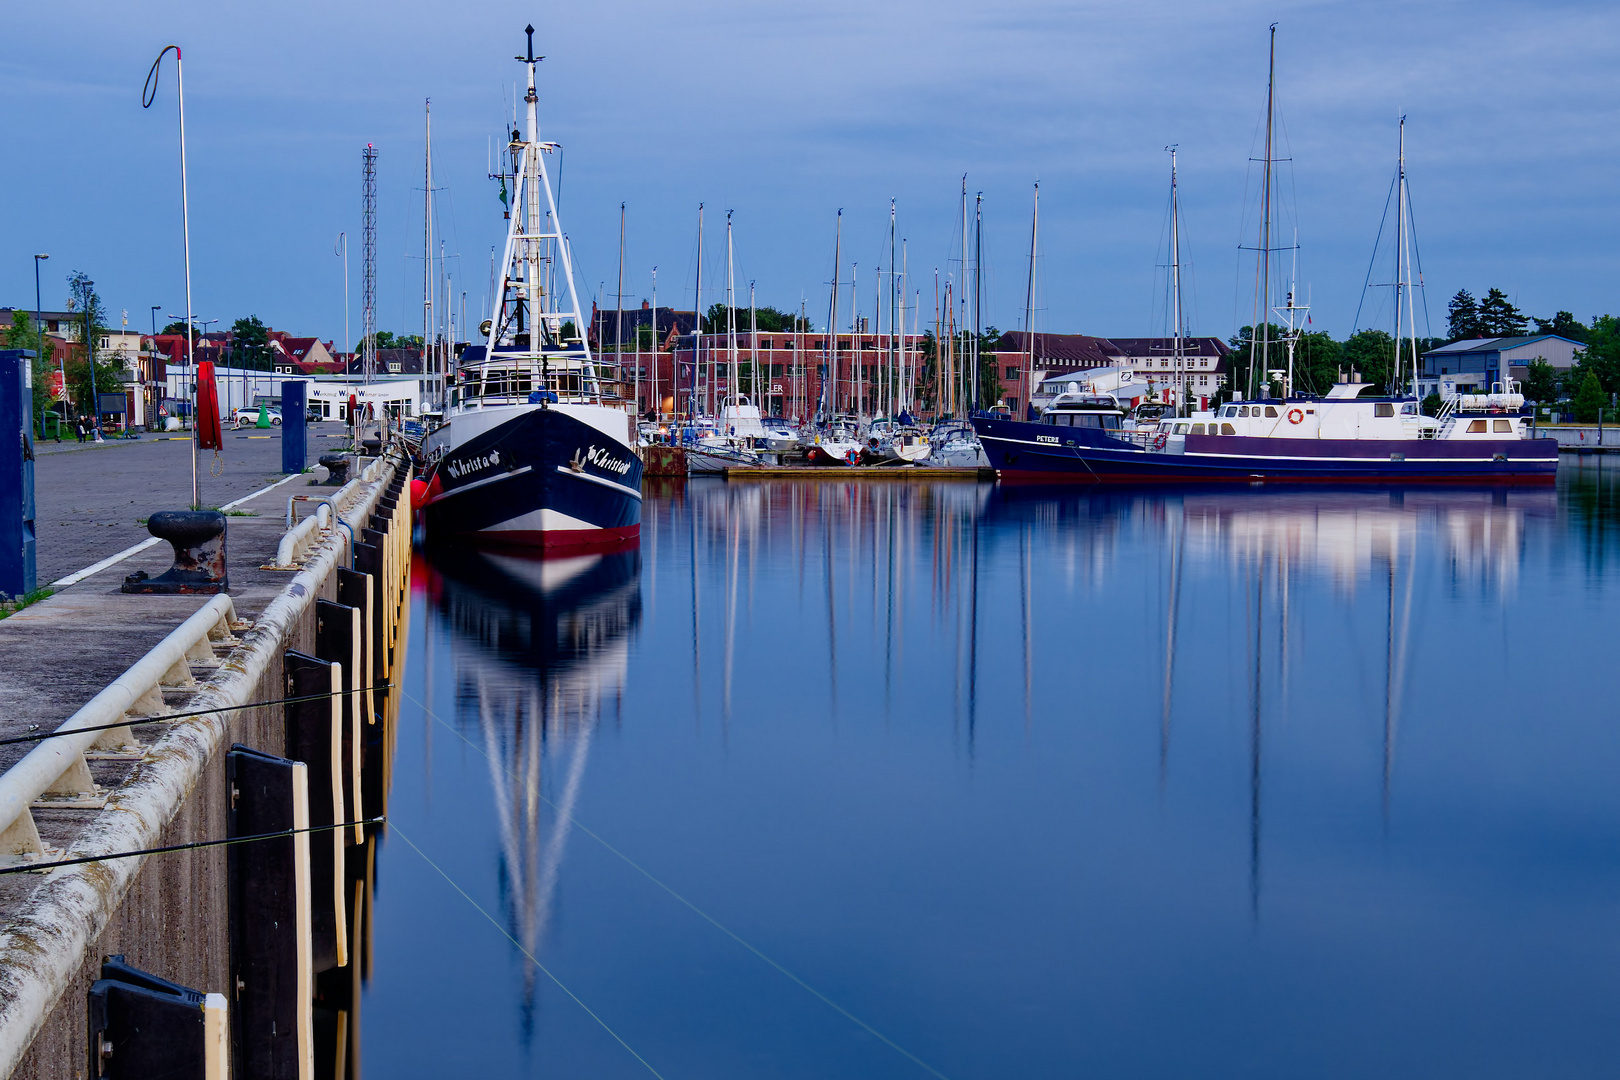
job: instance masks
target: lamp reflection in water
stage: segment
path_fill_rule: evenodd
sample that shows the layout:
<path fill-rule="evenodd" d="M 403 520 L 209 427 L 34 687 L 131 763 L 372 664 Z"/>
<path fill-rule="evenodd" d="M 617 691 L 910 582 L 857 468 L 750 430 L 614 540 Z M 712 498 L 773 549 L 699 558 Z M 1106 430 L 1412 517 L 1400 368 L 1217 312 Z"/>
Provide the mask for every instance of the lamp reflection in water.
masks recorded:
<path fill-rule="evenodd" d="M 633 542 L 625 550 L 550 558 L 471 550 L 430 553 L 427 597 L 437 622 L 449 631 L 456 681 L 456 724 L 486 752 L 500 838 L 500 882 L 510 931 L 531 956 L 537 956 L 547 930 L 571 818 L 582 787 L 593 734 L 604 716 L 620 708 L 631 644 L 641 619 L 640 554 Z M 536 968 L 524 962 L 524 1037 L 532 1035 Z"/>

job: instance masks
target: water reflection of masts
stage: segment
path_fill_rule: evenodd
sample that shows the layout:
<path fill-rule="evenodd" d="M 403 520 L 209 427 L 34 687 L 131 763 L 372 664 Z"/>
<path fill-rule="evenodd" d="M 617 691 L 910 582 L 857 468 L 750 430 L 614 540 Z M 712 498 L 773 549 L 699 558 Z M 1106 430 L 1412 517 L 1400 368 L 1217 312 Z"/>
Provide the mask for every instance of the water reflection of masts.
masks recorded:
<path fill-rule="evenodd" d="M 1266 563 L 1264 554 L 1260 553 L 1250 564 L 1254 581 L 1252 617 L 1253 625 L 1253 669 L 1251 685 L 1252 710 L 1250 748 L 1250 883 L 1251 915 L 1257 921 L 1261 878 L 1262 763 L 1262 687 L 1264 582 Z"/>
<path fill-rule="evenodd" d="M 1392 773 L 1400 704 L 1403 695 L 1414 578 L 1413 560 L 1408 560 L 1400 622 L 1397 630 L 1395 610 L 1395 580 L 1398 575 L 1400 540 L 1398 535 L 1393 537 L 1389 560 L 1386 564 L 1386 670 L 1381 807 L 1384 824 L 1387 831 L 1390 807 Z"/>
<path fill-rule="evenodd" d="M 1177 526 L 1170 532 L 1171 550 L 1170 593 L 1167 607 L 1165 656 L 1162 695 L 1160 758 L 1160 787 L 1162 795 L 1167 778 L 1167 769 L 1171 732 L 1172 699 L 1179 606 L 1179 591 L 1181 576 L 1182 542 L 1185 529 L 1185 516 L 1180 506 L 1172 506 L 1169 511 L 1177 518 Z"/>

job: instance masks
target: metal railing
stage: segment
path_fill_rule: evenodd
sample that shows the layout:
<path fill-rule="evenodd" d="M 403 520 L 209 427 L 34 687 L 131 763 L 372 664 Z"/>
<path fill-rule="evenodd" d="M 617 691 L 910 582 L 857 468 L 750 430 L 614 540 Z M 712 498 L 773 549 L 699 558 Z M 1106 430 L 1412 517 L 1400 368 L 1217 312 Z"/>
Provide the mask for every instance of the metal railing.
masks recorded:
<path fill-rule="evenodd" d="M 33 861 L 46 853 L 31 811 L 34 806 L 81 807 L 101 805 L 103 795 L 90 774 L 86 754 L 93 750 L 109 751 L 112 756 L 138 756 L 141 751 L 129 726 L 106 727 L 125 719 L 166 716 L 171 712 L 163 698 L 164 689 L 185 690 L 199 685 L 191 666 L 217 667 L 220 662 L 212 650 L 216 646 L 235 647 L 235 609 L 230 597 L 221 593 L 207 603 L 55 730 L 68 733 L 44 739 L 0 777 L 0 866 Z"/>

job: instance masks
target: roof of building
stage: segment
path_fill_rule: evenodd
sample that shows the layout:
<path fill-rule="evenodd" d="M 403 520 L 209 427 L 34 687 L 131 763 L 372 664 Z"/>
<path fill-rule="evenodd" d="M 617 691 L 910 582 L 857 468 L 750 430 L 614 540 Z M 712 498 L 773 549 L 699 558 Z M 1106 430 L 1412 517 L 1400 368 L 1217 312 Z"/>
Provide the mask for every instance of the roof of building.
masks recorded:
<path fill-rule="evenodd" d="M 1131 358 L 1167 358 L 1173 355 L 1175 344 L 1174 337 L 1146 337 L 1142 338 L 1117 338 L 1109 339 L 1120 351 L 1115 355 Z M 1187 356 L 1204 357 L 1223 357 L 1231 353 L 1231 348 L 1219 337 L 1189 337 L 1182 338 L 1182 353 Z"/>
<path fill-rule="evenodd" d="M 1585 344 L 1557 334 L 1542 334 L 1487 338 L 1464 339 L 1426 351 L 1422 355 L 1427 356 L 1441 354 L 1456 354 L 1468 352 L 1497 352 L 1510 350 L 1538 341 L 1552 339 L 1568 342 L 1579 348 L 1585 349 Z"/>
<path fill-rule="evenodd" d="M 1053 334 L 1035 333 L 1035 365 L 1046 369 L 1061 368 L 1077 369 L 1112 365 L 1115 357 L 1123 355 L 1111 339 L 1077 334 Z M 1003 333 L 998 344 L 998 352 L 1029 353 L 1029 335 L 1021 330 Z"/>

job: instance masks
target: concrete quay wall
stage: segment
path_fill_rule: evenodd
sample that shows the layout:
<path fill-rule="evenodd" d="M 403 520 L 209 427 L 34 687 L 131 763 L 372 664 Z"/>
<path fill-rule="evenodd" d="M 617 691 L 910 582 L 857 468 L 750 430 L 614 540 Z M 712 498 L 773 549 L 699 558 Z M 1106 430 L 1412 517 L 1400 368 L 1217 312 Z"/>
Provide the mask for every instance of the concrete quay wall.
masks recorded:
<path fill-rule="evenodd" d="M 226 847 L 215 847 L 85 864 L 42 872 L 37 886 L 0 931 L 0 1076 L 52 1079 L 88 1075 L 86 997 L 104 955 L 121 953 L 134 965 L 174 981 L 230 997 Z M 94 856 L 226 837 L 228 800 L 224 755 L 235 742 L 277 755 L 284 751 L 284 706 L 277 704 L 178 720 L 146 747 L 140 763 L 72 843 L 68 857 Z M 336 568 L 348 564 L 348 534 L 337 528 L 318 542 L 249 628 L 235 630 L 239 641 L 183 708 L 196 711 L 285 697 L 282 657 L 288 648 L 314 653 L 316 599 L 336 600 Z M 357 531 L 366 525 L 397 467 L 390 459 L 344 517 Z M 408 519 L 396 514 L 394 528 L 408 528 Z"/>

